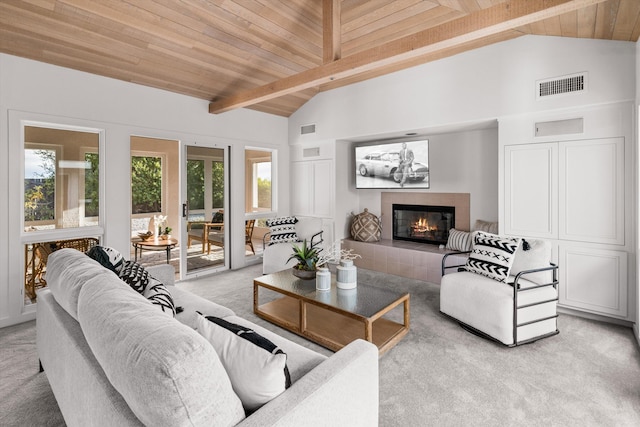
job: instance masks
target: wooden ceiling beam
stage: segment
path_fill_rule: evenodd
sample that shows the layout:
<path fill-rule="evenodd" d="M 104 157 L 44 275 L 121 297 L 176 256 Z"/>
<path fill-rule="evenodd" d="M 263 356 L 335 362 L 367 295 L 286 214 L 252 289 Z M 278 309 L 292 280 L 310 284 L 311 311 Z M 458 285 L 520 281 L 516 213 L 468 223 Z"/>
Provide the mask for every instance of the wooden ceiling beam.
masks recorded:
<path fill-rule="evenodd" d="M 339 59 L 341 56 L 341 6 L 341 0 L 323 0 L 323 63 L 327 64 Z"/>
<path fill-rule="evenodd" d="M 553 17 L 591 5 L 601 3 L 607 0 L 509 0 L 495 6 L 472 13 L 437 26 L 319 66 L 262 86 L 223 99 L 211 101 L 208 112 L 215 114 L 253 105 L 302 90 L 371 71 L 379 67 L 391 65 L 424 55 L 453 47 L 508 30 Z"/>

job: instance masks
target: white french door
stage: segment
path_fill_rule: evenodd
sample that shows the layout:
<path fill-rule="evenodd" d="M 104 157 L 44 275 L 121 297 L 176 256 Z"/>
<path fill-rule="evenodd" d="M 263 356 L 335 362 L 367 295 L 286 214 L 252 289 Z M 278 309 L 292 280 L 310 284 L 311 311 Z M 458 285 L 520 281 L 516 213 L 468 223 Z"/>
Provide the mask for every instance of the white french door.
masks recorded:
<path fill-rule="evenodd" d="M 180 279 L 191 278 L 229 268 L 229 229 L 228 225 L 229 200 L 228 193 L 229 161 L 229 147 L 209 142 L 181 142 L 180 175 L 180 199 L 182 204 L 181 227 L 181 237 L 182 247 L 180 263 Z"/>

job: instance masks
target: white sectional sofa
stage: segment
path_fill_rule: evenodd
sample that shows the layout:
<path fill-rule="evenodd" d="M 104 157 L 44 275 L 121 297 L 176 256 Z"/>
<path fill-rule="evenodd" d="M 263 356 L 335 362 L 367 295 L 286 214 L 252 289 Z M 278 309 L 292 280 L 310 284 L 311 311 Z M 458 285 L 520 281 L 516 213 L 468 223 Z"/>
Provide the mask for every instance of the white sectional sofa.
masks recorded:
<path fill-rule="evenodd" d="M 237 425 L 242 426 L 299 426 L 330 425 L 375 426 L 378 421 L 378 352 L 375 346 L 362 340 L 355 341 L 329 357 L 314 352 L 235 315 L 232 310 L 186 292 L 173 284 L 173 267 L 166 265 L 149 268 L 150 274 L 166 284 L 176 304 L 184 309 L 174 317 L 160 310 L 122 281 L 112 272 L 79 251 L 63 249 L 49 256 L 47 275 L 48 287 L 39 292 L 37 308 L 37 345 L 39 357 L 67 425 L 72 426 L 201 426 Z M 248 327 L 274 343 L 286 353 L 292 386 L 248 416 L 243 410 L 212 345 L 194 329 L 198 315 L 196 311 Z"/>

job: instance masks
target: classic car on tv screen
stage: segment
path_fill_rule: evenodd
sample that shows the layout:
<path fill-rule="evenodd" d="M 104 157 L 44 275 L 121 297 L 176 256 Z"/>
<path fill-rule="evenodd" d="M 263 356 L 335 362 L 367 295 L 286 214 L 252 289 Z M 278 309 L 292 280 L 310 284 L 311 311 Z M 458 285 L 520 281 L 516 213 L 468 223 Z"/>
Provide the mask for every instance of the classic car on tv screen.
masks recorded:
<path fill-rule="evenodd" d="M 398 188 L 403 181 L 403 173 L 407 174 L 404 180 L 405 186 L 413 188 L 429 188 L 428 140 L 406 142 L 406 149 L 412 152 L 413 160 L 405 170 L 402 166 L 401 153 L 403 142 L 363 146 L 359 146 L 355 148 L 356 166 L 356 188 Z"/>

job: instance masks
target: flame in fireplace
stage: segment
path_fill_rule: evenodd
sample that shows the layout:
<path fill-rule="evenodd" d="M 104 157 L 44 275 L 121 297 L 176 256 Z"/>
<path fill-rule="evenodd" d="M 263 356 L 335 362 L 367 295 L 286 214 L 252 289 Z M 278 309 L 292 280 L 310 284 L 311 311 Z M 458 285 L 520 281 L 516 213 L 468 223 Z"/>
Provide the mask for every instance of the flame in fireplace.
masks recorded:
<path fill-rule="evenodd" d="M 426 218 L 420 218 L 418 221 L 412 224 L 412 228 L 414 232 L 423 233 L 429 231 L 435 230 L 438 228 L 435 226 L 430 226 Z"/>

